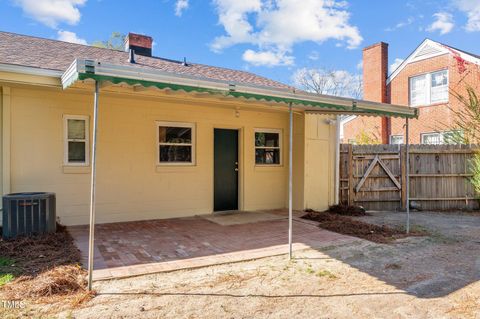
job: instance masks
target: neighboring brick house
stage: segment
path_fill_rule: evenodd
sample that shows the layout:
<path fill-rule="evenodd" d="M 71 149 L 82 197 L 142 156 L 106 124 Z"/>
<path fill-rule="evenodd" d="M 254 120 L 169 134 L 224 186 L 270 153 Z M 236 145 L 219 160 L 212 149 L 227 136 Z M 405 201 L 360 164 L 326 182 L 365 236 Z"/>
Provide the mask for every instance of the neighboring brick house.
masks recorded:
<path fill-rule="evenodd" d="M 437 144 L 446 143 L 455 125 L 455 110 L 459 110 L 463 106 L 451 92 L 466 96 L 466 87 L 470 86 L 477 90 L 480 86 L 480 56 L 473 54 L 430 40 L 426 38 L 401 65 L 388 76 L 388 44 L 382 42 L 368 47 L 363 50 L 363 61 L 364 99 L 372 101 L 388 103 L 399 105 L 407 105 L 418 108 L 420 118 L 410 121 L 410 135 L 409 142 L 416 144 Z M 353 142 L 364 139 L 367 135 L 370 140 L 385 144 L 389 143 L 396 144 L 405 142 L 405 121 L 401 119 L 358 117 L 344 121 L 343 136 L 343 142 Z"/>

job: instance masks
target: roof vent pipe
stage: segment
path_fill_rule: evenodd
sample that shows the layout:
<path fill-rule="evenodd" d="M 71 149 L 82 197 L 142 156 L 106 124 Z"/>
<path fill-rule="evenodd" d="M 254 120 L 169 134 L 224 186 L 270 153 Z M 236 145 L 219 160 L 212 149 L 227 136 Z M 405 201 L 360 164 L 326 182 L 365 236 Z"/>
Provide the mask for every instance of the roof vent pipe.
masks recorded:
<path fill-rule="evenodd" d="M 188 66 L 186 57 L 184 57 L 182 65 L 184 66 Z"/>
<path fill-rule="evenodd" d="M 135 60 L 135 51 L 133 49 L 129 49 L 129 57 L 128 62 L 133 64 L 136 63 Z"/>

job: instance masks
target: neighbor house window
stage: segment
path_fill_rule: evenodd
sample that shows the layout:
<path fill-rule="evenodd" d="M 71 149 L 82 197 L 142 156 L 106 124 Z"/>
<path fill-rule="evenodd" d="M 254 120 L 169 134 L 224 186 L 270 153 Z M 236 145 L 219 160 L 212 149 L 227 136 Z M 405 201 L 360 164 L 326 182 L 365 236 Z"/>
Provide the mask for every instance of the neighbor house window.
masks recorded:
<path fill-rule="evenodd" d="M 194 164 L 195 160 L 195 125 L 191 123 L 163 122 L 157 122 L 158 160 L 158 164 L 176 164 L 183 165 Z"/>
<path fill-rule="evenodd" d="M 403 135 L 391 135 L 390 138 L 390 144 L 402 144 L 404 143 L 403 139 Z"/>
<path fill-rule="evenodd" d="M 64 161 L 65 165 L 72 165 L 83 166 L 88 165 L 89 159 L 89 116 L 73 115 L 64 115 Z"/>
<path fill-rule="evenodd" d="M 444 132 L 440 132 L 428 133 L 421 134 L 421 143 L 424 144 L 457 144 L 461 139 L 463 135 L 464 134 L 460 131 L 448 131 Z"/>
<path fill-rule="evenodd" d="M 444 70 L 436 72 L 421 75 L 410 78 L 410 106 L 418 106 L 429 105 L 437 103 L 448 102 L 448 70 Z"/>
<path fill-rule="evenodd" d="M 281 131 L 273 129 L 256 129 L 255 132 L 255 163 L 258 165 L 281 165 Z"/>

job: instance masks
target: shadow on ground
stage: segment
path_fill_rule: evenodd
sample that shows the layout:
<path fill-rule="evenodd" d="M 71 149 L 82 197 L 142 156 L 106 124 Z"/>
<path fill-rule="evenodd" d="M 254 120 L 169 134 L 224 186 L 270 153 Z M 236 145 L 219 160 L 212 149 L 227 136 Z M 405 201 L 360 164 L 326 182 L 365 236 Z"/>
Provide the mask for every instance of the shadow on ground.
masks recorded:
<path fill-rule="evenodd" d="M 346 245 L 333 245 L 319 250 L 331 257 L 341 261 L 353 267 L 412 295 L 423 298 L 433 298 L 445 296 L 472 283 L 480 280 L 480 214 L 456 213 L 417 212 L 411 214 L 412 227 L 428 231 L 431 235 L 427 237 L 414 237 L 398 240 L 391 244 L 377 244 L 362 240 Z M 371 216 L 357 217 L 356 219 L 379 225 L 403 226 L 405 222 L 405 214 L 396 212 L 374 212 Z"/>

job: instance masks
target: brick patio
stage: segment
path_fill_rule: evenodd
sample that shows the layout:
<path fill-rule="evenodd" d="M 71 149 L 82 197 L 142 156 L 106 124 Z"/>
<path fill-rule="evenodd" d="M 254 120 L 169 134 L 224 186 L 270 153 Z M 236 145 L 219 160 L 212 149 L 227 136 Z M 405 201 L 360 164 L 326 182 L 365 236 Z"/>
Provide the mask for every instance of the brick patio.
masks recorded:
<path fill-rule="evenodd" d="M 288 219 L 285 211 L 258 212 L 260 214 L 278 216 L 264 221 L 253 213 L 246 213 L 253 217 L 251 223 L 224 225 L 226 216 L 221 217 L 222 223 L 217 223 L 200 216 L 184 218 L 102 224 L 96 226 L 95 239 L 94 279 L 99 280 L 196 267 L 253 259 L 288 253 Z M 294 251 L 310 247 L 321 247 L 342 241 L 349 242 L 352 238 L 317 228 L 316 224 L 299 218 L 300 213 L 296 212 L 294 220 Z M 68 227 L 81 252 L 85 263 L 88 251 L 88 225 Z M 238 215 L 232 215 L 231 219 L 238 218 Z"/>

